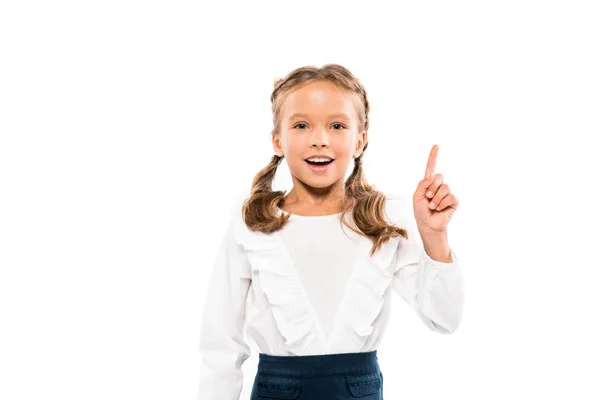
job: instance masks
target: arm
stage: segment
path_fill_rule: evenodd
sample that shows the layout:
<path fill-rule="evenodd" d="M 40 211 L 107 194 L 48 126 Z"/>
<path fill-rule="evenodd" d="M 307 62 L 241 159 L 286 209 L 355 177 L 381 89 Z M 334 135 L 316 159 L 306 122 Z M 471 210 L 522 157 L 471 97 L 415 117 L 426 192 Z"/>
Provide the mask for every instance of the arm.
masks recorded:
<path fill-rule="evenodd" d="M 420 231 L 419 233 L 426 253 L 432 260 L 443 263 L 453 263 L 453 257 L 450 250 L 447 232 L 433 233 L 425 233 Z"/>
<path fill-rule="evenodd" d="M 200 342 L 200 351 L 202 358 L 198 400 L 238 400 L 242 389 L 243 377 L 241 366 L 250 357 L 250 349 L 244 338 L 243 333 L 246 300 L 251 281 L 250 266 L 243 251 L 236 242 L 233 233 L 233 226 L 230 224 L 218 250 L 217 256 L 212 268 L 202 319 Z"/>
<path fill-rule="evenodd" d="M 424 247 L 419 242 L 417 237 L 419 230 L 404 222 L 403 227 L 409 231 L 409 240 L 402 238 L 398 247 L 396 257 L 394 275 L 392 283 L 394 289 L 416 312 L 422 321 L 432 330 L 440 333 L 449 334 L 456 331 L 461 321 L 464 305 L 464 280 L 458 259 L 447 243 L 447 238 L 425 236 L 422 240 Z"/>

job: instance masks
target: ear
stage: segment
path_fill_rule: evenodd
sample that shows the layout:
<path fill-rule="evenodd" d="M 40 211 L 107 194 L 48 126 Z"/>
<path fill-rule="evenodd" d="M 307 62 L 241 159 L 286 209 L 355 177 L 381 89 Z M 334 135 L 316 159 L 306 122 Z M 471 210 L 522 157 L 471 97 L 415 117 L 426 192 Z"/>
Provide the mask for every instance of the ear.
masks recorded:
<path fill-rule="evenodd" d="M 354 158 L 356 158 L 360 156 L 367 142 L 368 136 L 367 132 L 366 131 L 362 131 L 357 137 L 357 142 L 354 154 Z"/>
<path fill-rule="evenodd" d="M 275 152 L 279 157 L 283 157 L 283 152 L 281 148 L 280 139 L 279 141 L 280 135 L 276 134 L 272 134 L 274 135 L 271 135 L 273 148 Z"/>

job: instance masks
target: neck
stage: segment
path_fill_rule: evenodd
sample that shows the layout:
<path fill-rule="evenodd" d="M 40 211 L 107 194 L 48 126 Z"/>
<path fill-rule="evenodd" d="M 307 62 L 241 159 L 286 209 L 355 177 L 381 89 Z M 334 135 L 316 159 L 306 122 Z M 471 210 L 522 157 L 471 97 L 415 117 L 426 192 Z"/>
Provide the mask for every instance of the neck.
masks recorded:
<path fill-rule="evenodd" d="M 319 209 L 337 212 L 341 211 L 346 194 L 342 184 L 336 183 L 330 186 L 322 188 L 316 188 L 300 183 L 296 183 L 284 200 L 284 206 L 291 208 L 296 208 Z"/>

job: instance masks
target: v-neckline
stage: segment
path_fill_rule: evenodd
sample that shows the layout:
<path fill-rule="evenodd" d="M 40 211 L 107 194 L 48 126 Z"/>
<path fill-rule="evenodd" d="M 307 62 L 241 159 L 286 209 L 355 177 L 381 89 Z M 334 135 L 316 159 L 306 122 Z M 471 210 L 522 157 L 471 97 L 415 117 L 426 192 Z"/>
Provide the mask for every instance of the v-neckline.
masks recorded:
<path fill-rule="evenodd" d="M 369 240 L 358 234 L 359 247 L 355 259 L 350 268 L 351 269 L 347 283 L 344 288 L 341 300 L 334 315 L 330 333 L 325 332 L 323 328 L 322 323 L 315 310 L 310 300 L 304 283 L 300 277 L 298 270 L 288 249 L 283 241 L 279 231 L 275 231 L 274 234 L 279 245 L 287 260 L 288 267 L 302 294 L 302 299 L 306 308 L 310 314 L 310 318 L 314 321 L 319 334 L 329 346 L 333 337 L 337 330 L 336 326 L 339 322 L 339 318 L 346 304 L 346 298 L 348 294 L 348 289 L 355 278 L 360 264 L 363 260 L 365 247 L 365 240 Z"/>
<path fill-rule="evenodd" d="M 393 260 L 400 237 L 389 238 L 373 256 L 369 255 L 373 242 L 367 237 L 357 233 L 358 248 L 354 262 L 330 331 L 326 333 L 309 298 L 304 284 L 287 248 L 284 244 L 279 231 L 268 233 L 250 230 L 240 216 L 235 223 L 236 236 L 239 243 L 244 245 L 252 270 L 257 272 L 259 286 L 270 306 L 272 314 L 278 329 L 286 340 L 286 347 L 291 354 L 322 354 L 360 351 L 374 329 L 373 325 L 383 306 L 386 292 L 393 276 L 393 268 L 389 268 Z"/>

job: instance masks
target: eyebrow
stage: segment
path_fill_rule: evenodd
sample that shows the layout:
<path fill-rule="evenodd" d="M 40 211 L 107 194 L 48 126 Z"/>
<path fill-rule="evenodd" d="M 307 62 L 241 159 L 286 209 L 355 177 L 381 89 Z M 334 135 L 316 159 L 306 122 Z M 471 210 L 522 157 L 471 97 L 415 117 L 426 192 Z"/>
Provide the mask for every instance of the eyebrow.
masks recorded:
<path fill-rule="evenodd" d="M 333 114 L 328 117 L 332 118 L 343 118 L 349 120 L 350 118 L 345 114 L 342 113 L 338 114 Z M 309 117 L 308 114 L 300 113 L 296 113 L 291 116 L 290 116 L 289 120 L 291 120 L 298 117 Z"/>

